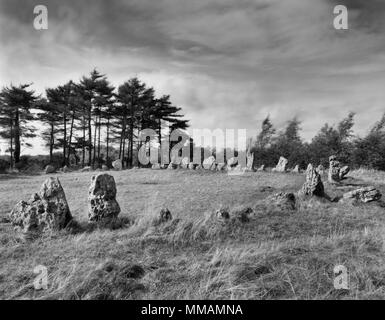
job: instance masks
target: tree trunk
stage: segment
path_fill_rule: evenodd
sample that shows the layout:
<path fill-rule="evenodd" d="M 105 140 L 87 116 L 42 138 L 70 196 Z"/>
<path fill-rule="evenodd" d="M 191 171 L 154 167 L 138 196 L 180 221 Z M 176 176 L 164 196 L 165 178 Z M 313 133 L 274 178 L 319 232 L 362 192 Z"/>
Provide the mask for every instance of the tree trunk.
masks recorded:
<path fill-rule="evenodd" d="M 91 121 L 92 121 L 91 111 L 91 107 L 90 105 L 88 112 L 88 152 L 89 150 L 88 159 L 88 166 L 91 166 L 92 162 L 92 125 Z"/>
<path fill-rule="evenodd" d="M 10 136 L 10 168 L 12 169 L 14 168 L 13 159 L 13 120 L 11 119 Z"/>
<path fill-rule="evenodd" d="M 98 153 L 97 151 L 98 157 L 98 168 L 100 164 L 100 149 L 101 145 L 100 147 L 101 141 L 101 114 L 99 114 L 99 118 L 98 131 Z"/>
<path fill-rule="evenodd" d="M 94 126 L 95 126 L 94 129 L 94 135 L 93 152 L 93 156 L 92 167 L 96 166 L 95 165 L 96 155 L 96 144 L 97 128 L 97 116 L 95 117 Z"/>
<path fill-rule="evenodd" d="M 20 160 L 20 152 L 21 148 L 20 143 L 20 132 L 19 115 L 19 111 L 20 110 L 16 109 L 15 122 L 15 142 L 14 159 L 15 163 L 18 163 Z"/>
<path fill-rule="evenodd" d="M 67 156 L 66 165 L 69 165 L 71 152 L 72 148 L 71 149 L 72 144 L 72 140 L 73 130 L 75 116 L 75 112 L 72 113 L 72 114 L 70 130 L 69 141 L 69 151 Z"/>
<path fill-rule="evenodd" d="M 108 166 L 109 162 L 109 129 L 110 123 L 110 119 L 108 116 L 107 121 L 107 125 L 106 129 L 107 133 L 106 138 L 106 148 L 107 146 L 106 153 L 106 163 Z"/>
<path fill-rule="evenodd" d="M 53 159 L 53 155 L 54 139 L 54 124 L 55 123 L 51 122 L 51 126 L 50 139 L 50 161 L 49 161 L 51 165 Z"/>

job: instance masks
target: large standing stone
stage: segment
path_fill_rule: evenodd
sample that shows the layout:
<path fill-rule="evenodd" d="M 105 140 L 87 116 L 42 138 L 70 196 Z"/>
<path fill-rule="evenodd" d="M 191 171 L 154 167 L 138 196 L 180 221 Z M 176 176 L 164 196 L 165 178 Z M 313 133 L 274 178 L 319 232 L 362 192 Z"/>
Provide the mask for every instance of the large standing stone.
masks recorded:
<path fill-rule="evenodd" d="M 51 165 L 47 165 L 45 168 L 45 172 L 46 174 L 50 174 L 55 173 L 56 170 L 54 169 L 56 168 Z"/>
<path fill-rule="evenodd" d="M 329 157 L 329 164 L 328 181 L 331 183 L 338 183 L 340 180 L 340 174 L 339 176 L 340 170 L 340 164 L 335 155 Z"/>
<path fill-rule="evenodd" d="M 313 168 L 312 164 L 309 164 L 306 173 L 306 179 L 304 184 L 299 192 L 300 195 L 314 196 L 318 196 L 320 197 L 324 196 L 324 186 L 322 182 L 320 174 Z"/>
<path fill-rule="evenodd" d="M 372 186 L 367 186 L 369 187 L 366 187 L 351 191 L 343 195 L 343 199 L 353 199 L 359 200 L 365 203 L 379 200 L 382 196 L 382 195 L 379 190 Z"/>
<path fill-rule="evenodd" d="M 122 160 L 120 159 L 118 159 L 112 162 L 112 166 L 115 170 L 119 171 L 122 170 L 123 166 L 122 165 Z"/>
<path fill-rule="evenodd" d="M 117 216 L 120 212 L 120 207 L 116 199 L 116 194 L 117 192 L 114 177 L 108 174 L 99 174 L 91 177 L 91 184 L 89 189 L 89 193 L 88 200 L 89 201 L 88 214 L 89 221 L 98 221 L 106 219 L 111 219 Z"/>
<path fill-rule="evenodd" d="M 207 170 L 209 170 L 213 168 L 211 167 L 216 167 L 216 160 L 214 156 L 211 156 L 209 157 L 203 161 L 203 168 Z"/>
<path fill-rule="evenodd" d="M 288 160 L 285 158 L 281 156 L 278 163 L 275 168 L 274 167 L 272 171 L 279 172 L 286 172 L 286 168 L 288 163 Z"/>
<path fill-rule="evenodd" d="M 29 201 L 21 201 L 14 207 L 9 216 L 12 224 L 16 226 L 24 233 L 32 233 L 38 235 L 48 231 L 59 230 L 65 228 L 72 218 L 65 195 L 64 191 L 58 178 L 51 177 L 46 180 L 41 187 L 40 192 L 33 194 Z"/>

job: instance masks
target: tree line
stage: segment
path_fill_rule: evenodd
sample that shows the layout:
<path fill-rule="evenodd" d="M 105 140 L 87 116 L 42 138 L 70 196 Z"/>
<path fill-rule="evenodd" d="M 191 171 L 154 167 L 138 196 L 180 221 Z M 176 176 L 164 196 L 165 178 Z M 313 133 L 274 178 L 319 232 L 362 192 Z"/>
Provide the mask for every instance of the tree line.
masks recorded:
<path fill-rule="evenodd" d="M 269 117 L 265 117 L 258 135 L 253 140 L 251 149 L 254 153 L 254 165 L 258 166 L 263 164 L 267 166 L 275 166 L 280 156 L 283 156 L 289 160 L 289 165 L 293 167 L 297 164 L 304 169 L 308 163 L 321 164 L 328 168 L 328 160 L 330 155 L 335 155 L 344 163 L 354 168 L 358 168 L 363 167 L 371 169 L 385 170 L 385 113 L 379 121 L 373 124 L 365 136 L 361 137 L 354 135 L 352 130 L 354 125 L 355 113 L 351 112 L 334 126 L 327 123 L 323 126 L 310 142 L 304 142 L 300 135 L 301 127 L 301 122 L 296 118 L 291 119 L 283 130 L 277 131 Z"/>
<path fill-rule="evenodd" d="M 0 93 L 0 137 L 8 142 L 11 167 L 20 162 L 21 152 L 21 146 L 31 146 L 26 139 L 36 137 L 37 131 L 35 124 L 39 122 L 43 124 L 44 129 L 41 134 L 49 153 L 50 162 L 52 162 L 55 150 L 61 150 L 62 156 L 62 165 L 69 165 L 72 159 L 78 164 L 96 167 L 112 162 L 110 150 L 118 150 L 118 158 L 123 160 L 123 165 L 128 167 L 133 165 L 135 151 L 141 143 L 138 137 L 140 130 L 145 128 L 152 129 L 157 133 L 159 144 L 162 138 L 162 129 L 168 127 L 171 131 L 176 129 L 183 130 L 189 126 L 188 122 L 180 112 L 181 108 L 174 106 L 167 95 L 156 97 L 155 90 L 142 82 L 136 77 L 129 79 L 116 88 L 112 86 L 106 76 L 95 69 L 88 75 L 81 77 L 79 82 L 70 81 L 66 84 L 45 90 L 45 96 L 37 95 L 35 91 L 30 88 L 32 84 L 24 84 L 17 86 L 11 85 L 2 89 Z"/>

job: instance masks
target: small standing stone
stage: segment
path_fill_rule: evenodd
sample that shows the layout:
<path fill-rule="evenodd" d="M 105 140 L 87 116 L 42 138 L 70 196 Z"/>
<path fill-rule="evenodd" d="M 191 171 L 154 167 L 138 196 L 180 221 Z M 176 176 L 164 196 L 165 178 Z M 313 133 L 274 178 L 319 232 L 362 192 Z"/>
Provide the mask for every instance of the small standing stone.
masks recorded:
<path fill-rule="evenodd" d="M 122 170 L 122 163 L 121 159 L 118 159 L 112 162 L 112 166 L 115 170 L 119 171 Z"/>
<path fill-rule="evenodd" d="M 46 174 L 50 174 L 55 173 L 56 170 L 55 169 L 52 165 L 47 165 L 45 168 L 45 172 Z"/>
<path fill-rule="evenodd" d="M 322 182 L 320 174 L 313 168 L 312 164 L 309 164 L 306 173 L 306 180 L 304 184 L 299 192 L 300 195 L 315 196 L 323 197 L 324 195 L 324 186 Z"/>
<path fill-rule="evenodd" d="M 257 170 L 258 171 L 264 171 L 265 169 L 265 165 L 261 165 Z"/>
<path fill-rule="evenodd" d="M 340 164 L 337 160 L 336 156 L 333 155 L 329 157 L 329 166 L 328 179 L 329 183 L 339 183 L 340 179 Z"/>
<path fill-rule="evenodd" d="M 296 165 L 292 170 L 291 172 L 294 173 L 299 173 L 299 165 Z"/>
<path fill-rule="evenodd" d="M 214 165 L 216 168 L 216 160 L 214 156 L 210 156 L 210 157 L 204 160 L 203 163 L 203 168 L 207 170 L 213 169 L 212 168 Z"/>
<path fill-rule="evenodd" d="M 349 166 L 345 166 L 341 168 L 339 174 L 339 178 L 340 180 L 344 179 L 346 175 L 350 172 L 350 168 Z"/>
<path fill-rule="evenodd" d="M 286 168 L 288 163 L 288 160 L 285 158 L 281 156 L 278 163 L 275 168 L 274 167 L 272 171 L 279 172 L 286 172 Z"/>
<path fill-rule="evenodd" d="M 98 221 L 106 219 L 111 219 L 116 217 L 120 212 L 120 207 L 116 199 L 116 194 L 117 192 L 114 177 L 108 174 L 99 174 L 91 177 L 91 184 L 89 190 L 89 194 L 88 199 L 89 203 L 88 214 L 89 221 Z"/>

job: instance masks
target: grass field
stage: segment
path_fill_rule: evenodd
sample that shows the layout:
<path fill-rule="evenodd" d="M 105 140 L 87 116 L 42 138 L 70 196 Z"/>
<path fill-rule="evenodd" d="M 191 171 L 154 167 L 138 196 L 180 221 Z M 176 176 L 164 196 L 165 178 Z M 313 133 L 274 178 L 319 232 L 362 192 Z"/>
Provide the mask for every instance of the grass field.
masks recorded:
<path fill-rule="evenodd" d="M 297 192 L 304 181 L 304 175 L 263 172 L 249 173 L 239 176 L 229 176 L 225 173 L 176 170 L 134 169 L 110 173 L 115 177 L 118 191 L 117 198 L 122 210 L 120 216 L 129 223 L 114 230 L 107 228 L 87 228 L 76 232 L 64 231 L 33 241 L 25 242 L 4 219 L 18 200 L 27 199 L 40 188 L 47 175 L 0 175 L 0 299 L 309 299 L 385 299 L 385 257 L 384 253 L 385 209 L 382 202 L 359 205 L 329 202 L 323 199 L 298 200 L 296 210 L 284 211 L 265 200 L 269 195 L 278 192 Z M 73 216 L 83 226 L 87 221 L 87 193 L 92 173 L 57 174 L 62 184 Z M 326 192 L 333 198 L 362 185 L 374 185 L 385 193 L 385 173 L 360 171 L 352 172 L 343 186 L 335 187 L 325 183 Z M 232 214 L 248 207 L 254 209 L 250 221 L 243 223 L 235 219 L 223 224 L 214 217 L 215 210 L 227 206 Z M 332 269 L 337 265 L 345 265 L 349 274 L 349 290 L 335 290 L 333 284 L 335 276 Z M 48 267 L 49 284 L 47 290 L 35 290 L 32 283 L 36 276 L 33 271 L 38 264 Z M 153 219 L 163 206 L 169 208 L 174 218 L 171 222 L 160 225 L 153 224 Z"/>

